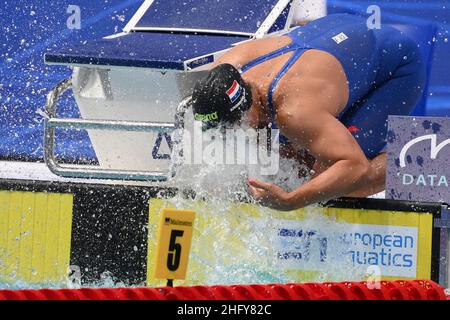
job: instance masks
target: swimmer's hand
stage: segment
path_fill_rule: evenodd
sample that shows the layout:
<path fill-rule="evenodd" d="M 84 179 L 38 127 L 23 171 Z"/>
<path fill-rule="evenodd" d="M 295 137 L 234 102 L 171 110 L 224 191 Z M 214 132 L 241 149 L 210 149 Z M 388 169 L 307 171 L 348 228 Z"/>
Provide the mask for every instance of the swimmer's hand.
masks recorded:
<path fill-rule="evenodd" d="M 250 193 L 255 200 L 262 205 L 273 209 L 285 211 L 289 211 L 294 209 L 291 204 L 290 199 L 290 194 L 278 186 L 273 184 L 260 181 L 253 179 L 249 179 L 248 181 Z"/>

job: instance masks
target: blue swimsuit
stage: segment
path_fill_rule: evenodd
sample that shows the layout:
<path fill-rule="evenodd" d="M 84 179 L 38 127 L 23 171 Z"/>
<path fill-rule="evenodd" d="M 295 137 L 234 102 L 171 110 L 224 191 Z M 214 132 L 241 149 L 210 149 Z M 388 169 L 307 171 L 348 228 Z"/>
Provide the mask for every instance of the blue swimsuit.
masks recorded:
<path fill-rule="evenodd" d="M 386 144 L 387 122 L 388 115 L 408 115 L 413 110 L 423 93 L 426 81 L 426 67 L 416 43 L 396 29 L 385 25 L 380 29 L 368 29 L 364 18 L 348 14 L 334 14 L 314 21 L 304 26 L 296 28 L 285 35 L 292 39 L 292 43 L 275 51 L 260 57 L 249 63 L 241 69 L 242 73 L 262 63 L 290 52 L 293 54 L 271 83 L 268 95 L 268 104 L 271 115 L 272 128 L 277 128 L 276 122 L 276 112 L 273 102 L 273 96 L 278 84 L 281 79 L 307 50 L 314 49 L 324 51 L 334 56 L 341 64 L 346 75 L 349 87 L 349 99 L 345 108 L 337 117 L 351 132 L 369 159 L 376 157 L 382 151 Z M 280 134 L 280 143 L 288 143 L 288 139 Z"/>

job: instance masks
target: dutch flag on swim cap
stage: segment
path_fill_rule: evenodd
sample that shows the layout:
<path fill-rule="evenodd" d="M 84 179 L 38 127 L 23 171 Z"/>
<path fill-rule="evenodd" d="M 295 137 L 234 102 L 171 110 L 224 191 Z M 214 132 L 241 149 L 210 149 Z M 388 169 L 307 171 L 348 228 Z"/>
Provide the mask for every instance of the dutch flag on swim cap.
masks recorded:
<path fill-rule="evenodd" d="M 192 107 L 195 117 L 203 122 L 205 131 L 209 128 L 233 124 L 242 118 L 243 113 L 251 107 L 252 103 L 251 91 L 249 85 L 243 80 L 239 71 L 232 64 L 220 64 L 209 71 L 207 75 L 199 80 L 195 85 L 192 97 Z"/>
<path fill-rule="evenodd" d="M 227 90 L 227 92 L 226 92 L 232 103 L 236 102 L 236 100 L 240 97 L 242 90 L 241 86 L 239 84 L 235 79 L 232 86 L 232 87 Z"/>

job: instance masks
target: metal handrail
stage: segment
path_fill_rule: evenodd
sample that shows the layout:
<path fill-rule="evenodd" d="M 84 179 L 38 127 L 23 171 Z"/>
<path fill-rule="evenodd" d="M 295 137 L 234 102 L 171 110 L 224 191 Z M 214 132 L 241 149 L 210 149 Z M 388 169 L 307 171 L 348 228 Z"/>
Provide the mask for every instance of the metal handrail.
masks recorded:
<path fill-rule="evenodd" d="M 90 130 L 88 129 L 103 130 L 132 131 L 135 132 L 172 132 L 177 129 L 184 129 L 184 115 L 190 103 L 190 98 L 184 100 L 177 109 L 177 113 L 175 119 L 175 123 L 151 122 L 125 121 L 84 119 L 57 118 L 56 113 L 58 100 L 68 89 L 72 87 L 72 77 L 59 82 L 52 91 L 47 96 L 45 112 L 44 153 L 44 160 L 51 172 L 61 177 L 74 178 L 99 179 L 160 182 L 168 180 L 169 176 L 173 177 L 176 173 L 171 165 L 170 172 L 122 170 L 102 169 L 94 166 L 76 165 L 64 165 L 57 162 L 54 154 L 55 144 L 55 128 Z"/>
<path fill-rule="evenodd" d="M 161 132 L 165 132 L 174 130 L 175 125 L 172 123 L 155 123 L 149 122 L 127 121 L 103 120 L 81 119 L 69 119 L 71 118 L 61 119 L 63 118 L 56 119 L 53 118 L 48 120 L 47 125 L 51 128 L 58 128 L 80 130 L 78 129 L 89 130 L 87 129 L 96 130 L 106 130 L 123 131 L 146 132 L 152 131 Z"/>

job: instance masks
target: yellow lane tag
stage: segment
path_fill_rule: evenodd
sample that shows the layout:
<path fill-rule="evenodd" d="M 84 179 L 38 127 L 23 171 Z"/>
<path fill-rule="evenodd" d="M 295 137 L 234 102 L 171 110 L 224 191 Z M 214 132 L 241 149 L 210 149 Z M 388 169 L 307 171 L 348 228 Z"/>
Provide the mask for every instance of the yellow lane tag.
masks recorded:
<path fill-rule="evenodd" d="M 195 212 L 193 211 L 170 209 L 163 209 L 161 213 L 158 233 L 156 253 L 156 259 L 154 277 L 158 279 L 171 279 L 184 280 L 186 277 L 187 270 L 195 217 Z"/>

